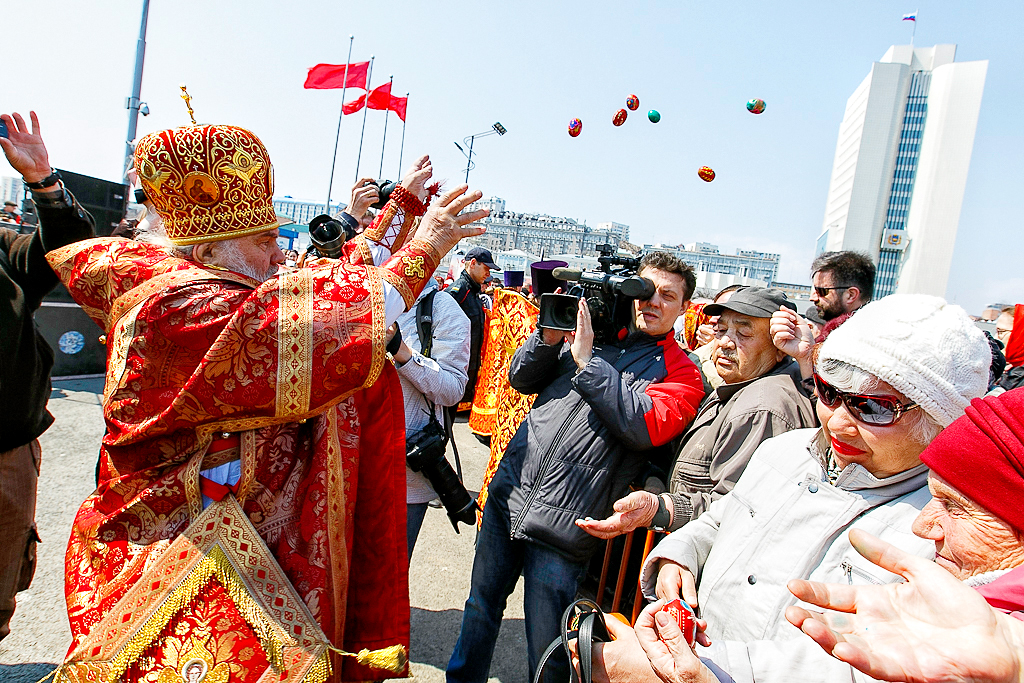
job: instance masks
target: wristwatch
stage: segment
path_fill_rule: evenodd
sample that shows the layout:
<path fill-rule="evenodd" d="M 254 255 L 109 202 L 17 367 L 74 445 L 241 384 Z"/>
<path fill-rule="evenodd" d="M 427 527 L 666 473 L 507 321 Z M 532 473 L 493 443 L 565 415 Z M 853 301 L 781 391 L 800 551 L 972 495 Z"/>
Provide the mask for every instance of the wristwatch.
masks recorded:
<path fill-rule="evenodd" d="M 666 531 L 671 522 L 671 514 L 668 508 L 665 496 L 658 494 L 658 509 L 651 522 L 650 528 L 656 531 Z"/>
<path fill-rule="evenodd" d="M 61 177 L 59 173 L 56 169 L 51 169 L 52 173 L 40 181 L 36 182 L 24 182 L 24 185 L 30 189 L 35 190 L 43 190 L 57 184 L 61 181 Z"/>

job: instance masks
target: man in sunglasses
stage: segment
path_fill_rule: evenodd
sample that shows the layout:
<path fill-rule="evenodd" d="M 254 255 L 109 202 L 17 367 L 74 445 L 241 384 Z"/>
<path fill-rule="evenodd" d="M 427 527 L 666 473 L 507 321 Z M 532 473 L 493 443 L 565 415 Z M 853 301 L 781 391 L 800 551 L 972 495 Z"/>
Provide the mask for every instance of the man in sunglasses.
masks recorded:
<path fill-rule="evenodd" d="M 875 275 L 875 267 L 869 257 L 854 251 L 824 252 L 812 262 L 812 288 L 810 299 L 823 319 L 827 322 L 856 310 L 872 300 Z"/>
<path fill-rule="evenodd" d="M 986 340 L 963 310 L 931 296 L 895 294 L 867 305 L 825 339 L 815 360 L 820 429 L 794 430 L 766 441 L 757 449 L 732 491 L 712 503 L 704 514 L 663 540 L 645 561 L 641 581 L 645 597 L 666 600 L 681 598 L 698 610 L 707 627 L 698 637 L 700 659 L 686 647 L 673 652 L 678 680 L 716 680 L 704 663 L 709 661 L 737 682 L 830 681 L 855 680 L 850 666 L 832 658 L 785 621 L 785 609 L 797 602 L 786 586 L 791 578 L 852 585 L 896 583 L 901 578 L 865 560 L 851 545 L 849 530 L 861 529 L 912 555 L 932 560 L 935 546 L 913 534 L 912 523 L 931 497 L 927 487 L 928 468 L 919 458 L 926 445 L 987 389 L 990 354 Z M 635 637 L 620 629 L 614 642 L 595 647 L 595 670 L 603 666 L 611 681 L 659 681 Z"/>

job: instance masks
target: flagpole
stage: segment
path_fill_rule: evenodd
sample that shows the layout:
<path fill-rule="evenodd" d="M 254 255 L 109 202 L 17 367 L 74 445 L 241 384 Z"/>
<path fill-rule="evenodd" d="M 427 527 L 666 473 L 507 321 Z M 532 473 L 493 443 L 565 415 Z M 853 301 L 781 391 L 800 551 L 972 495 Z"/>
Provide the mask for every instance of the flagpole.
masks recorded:
<path fill-rule="evenodd" d="M 919 10 L 916 10 L 914 17 L 912 35 L 911 45 L 912 49 L 911 62 L 913 55 L 913 48 L 915 40 L 916 34 L 916 29 L 917 21 Z"/>
<path fill-rule="evenodd" d="M 335 170 L 337 152 L 340 136 L 340 128 L 344 112 L 345 95 L 347 86 L 347 76 L 351 59 L 354 36 L 350 34 L 350 44 L 345 69 L 341 101 L 341 110 L 339 113 L 339 117 L 333 156 L 327 196 L 327 200 L 325 206 L 325 213 L 330 214 L 331 193 L 333 184 L 333 177 Z"/>
<path fill-rule="evenodd" d="M 404 117 L 402 120 L 403 124 L 403 129 L 401 145 L 400 150 L 400 155 L 398 176 L 395 177 L 402 178 L 402 159 L 404 151 L 404 142 L 406 122 Z M 406 117 L 407 115 L 407 102 L 409 95 L 407 91 L 406 100 Z"/>
<path fill-rule="evenodd" d="M 367 83 L 367 92 L 364 103 L 364 118 L 362 124 L 362 128 L 360 140 L 359 151 L 357 157 L 357 164 L 354 182 L 358 182 L 359 178 L 359 170 L 361 159 L 361 153 L 365 131 L 365 126 L 368 109 L 370 90 L 372 83 L 372 71 L 374 58 L 371 54 L 368 70 Z"/>
<path fill-rule="evenodd" d="M 378 178 L 383 178 L 383 164 L 385 151 L 387 126 L 390 110 L 391 84 L 393 86 L 393 75 L 390 75 L 389 89 L 388 92 L 389 100 L 388 107 L 386 110 L 386 115 L 382 143 L 382 150 Z"/>

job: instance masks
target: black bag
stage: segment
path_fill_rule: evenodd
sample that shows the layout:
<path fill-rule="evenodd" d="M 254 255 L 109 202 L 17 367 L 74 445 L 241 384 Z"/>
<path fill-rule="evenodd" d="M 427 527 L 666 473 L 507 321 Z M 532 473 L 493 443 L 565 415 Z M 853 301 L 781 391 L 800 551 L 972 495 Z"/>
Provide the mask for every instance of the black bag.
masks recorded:
<path fill-rule="evenodd" d="M 543 683 L 545 668 L 552 655 L 562 648 L 570 663 L 570 679 L 572 683 L 592 683 L 592 651 L 594 642 L 608 642 L 612 640 L 604 621 L 604 614 L 599 605 L 588 599 L 579 599 L 572 603 L 563 614 L 561 622 L 561 635 L 553 640 L 540 659 L 533 683 Z M 580 666 L 579 676 L 571 664 L 572 660 L 568 642 L 574 638 L 577 638 L 577 649 Z"/>

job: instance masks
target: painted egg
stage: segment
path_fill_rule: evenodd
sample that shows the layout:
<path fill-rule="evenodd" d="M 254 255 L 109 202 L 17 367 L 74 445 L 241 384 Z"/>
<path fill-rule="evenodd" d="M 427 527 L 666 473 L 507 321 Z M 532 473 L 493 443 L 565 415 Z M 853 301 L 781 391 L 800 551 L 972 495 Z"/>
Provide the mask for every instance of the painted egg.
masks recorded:
<path fill-rule="evenodd" d="M 715 178 L 715 174 L 714 170 L 709 167 L 705 166 L 698 169 L 698 176 L 706 182 L 712 182 Z"/>
<path fill-rule="evenodd" d="M 582 128 L 582 122 L 579 118 L 575 118 L 568 124 L 568 132 L 570 136 L 574 138 L 580 135 Z"/>
<path fill-rule="evenodd" d="M 635 94 L 631 94 L 626 100 L 626 104 L 627 108 L 631 111 L 635 111 L 639 108 L 640 104 L 639 98 Z"/>
<path fill-rule="evenodd" d="M 746 107 L 749 112 L 755 114 L 760 114 L 764 112 L 766 108 L 766 104 L 764 100 L 757 98 L 747 101 Z"/>
<path fill-rule="evenodd" d="M 687 603 L 679 599 L 675 599 L 664 606 L 660 611 L 668 613 L 671 617 L 675 619 L 687 643 L 691 646 L 695 643 L 696 629 L 696 619 L 694 611 Z"/>
<path fill-rule="evenodd" d="M 627 117 L 627 111 L 624 109 L 619 109 L 615 114 L 612 120 L 613 125 L 617 126 L 621 126 L 626 121 Z"/>
<path fill-rule="evenodd" d="M 656 110 L 651 109 L 648 113 L 648 119 L 653 123 L 658 123 L 661 119 L 661 114 Z"/>

